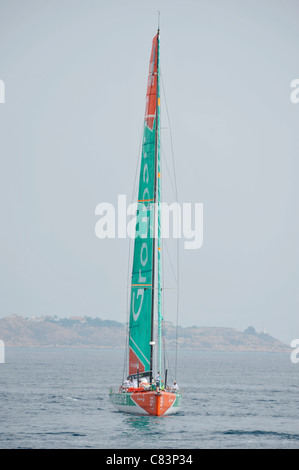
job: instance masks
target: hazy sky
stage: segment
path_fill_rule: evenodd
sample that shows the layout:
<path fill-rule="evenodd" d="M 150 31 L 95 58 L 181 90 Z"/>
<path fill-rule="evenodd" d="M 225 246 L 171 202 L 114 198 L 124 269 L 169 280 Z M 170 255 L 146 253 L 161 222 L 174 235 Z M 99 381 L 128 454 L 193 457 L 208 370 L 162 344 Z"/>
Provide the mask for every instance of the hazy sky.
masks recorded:
<path fill-rule="evenodd" d="M 181 249 L 179 324 L 243 328 L 251 325 L 289 343 L 299 336 L 298 255 L 298 162 L 299 148 L 298 125 L 299 106 L 290 102 L 290 81 L 299 77 L 298 54 L 298 0 L 235 1 L 231 0 L 162 1 L 40 0 L 0 0 L 0 77 L 5 83 L 5 104 L 0 104 L 0 206 L 1 214 L 0 315 L 86 315 L 125 321 L 129 240 L 99 240 L 95 235 L 95 207 L 102 202 L 116 203 L 118 194 L 126 194 L 130 203 L 143 121 L 147 77 L 152 39 L 157 30 L 157 10 L 161 11 L 161 65 L 172 129 L 180 202 L 202 202 L 204 206 L 204 244 L 198 251 Z M 171 309 L 165 319 L 175 321 L 177 316 Z"/>

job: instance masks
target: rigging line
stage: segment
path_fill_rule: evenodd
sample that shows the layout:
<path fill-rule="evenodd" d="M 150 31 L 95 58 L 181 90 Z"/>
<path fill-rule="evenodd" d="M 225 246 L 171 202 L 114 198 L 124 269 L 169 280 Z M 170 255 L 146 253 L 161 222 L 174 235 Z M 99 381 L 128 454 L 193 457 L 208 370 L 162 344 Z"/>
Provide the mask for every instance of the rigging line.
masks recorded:
<path fill-rule="evenodd" d="M 177 364 L 178 346 L 178 329 L 179 311 L 179 243 L 177 243 L 177 260 L 178 278 L 177 283 L 178 287 L 177 292 L 177 310 L 176 315 L 177 313 L 176 324 L 176 346 L 175 365 L 175 380 L 177 380 Z"/>
<path fill-rule="evenodd" d="M 172 179 L 170 172 L 169 167 L 167 163 L 167 159 L 166 159 L 164 150 L 162 145 L 161 143 L 161 148 L 163 160 L 166 164 L 166 166 L 169 177 L 171 184 L 172 189 L 177 203 L 177 196 L 175 188 L 173 184 Z"/>
<path fill-rule="evenodd" d="M 163 306 L 163 314 L 162 331 L 164 351 L 164 375 L 167 368 L 168 372 L 168 381 L 172 375 L 172 369 L 173 371 L 172 365 L 169 358 L 168 350 L 166 344 L 166 333 L 167 329 L 166 322 L 166 299 L 164 294 L 162 298 Z M 165 264 L 165 260 L 164 249 L 165 242 L 166 241 L 162 240 L 162 266 L 166 265 Z M 165 283 L 164 268 L 162 272 L 163 280 L 163 291 L 169 289 L 169 288 L 164 287 Z"/>
<path fill-rule="evenodd" d="M 164 375 L 167 368 L 169 373 L 171 371 L 170 363 L 169 359 L 168 352 L 166 344 L 166 329 L 167 331 L 166 322 L 166 297 L 164 294 L 162 298 L 163 306 L 163 314 L 162 331 L 164 351 Z M 165 242 L 166 241 L 162 240 L 162 261 L 163 267 L 165 264 L 165 259 L 164 248 Z M 164 288 L 165 282 L 164 268 L 162 272 L 163 280 L 163 291 L 169 289 L 165 287 Z"/>
<path fill-rule="evenodd" d="M 126 335 L 125 350 L 123 368 L 123 381 L 124 381 L 126 376 L 126 372 L 128 369 L 128 346 L 129 340 L 128 329 L 126 326 Z M 126 310 L 126 324 L 128 324 L 128 310 Z"/>
<path fill-rule="evenodd" d="M 166 96 L 164 85 L 163 77 L 161 69 L 160 70 L 160 74 L 162 86 L 163 93 L 165 102 L 165 106 L 167 115 L 169 131 L 170 132 L 171 150 L 173 163 L 174 181 L 175 179 L 176 197 L 178 203 L 178 198 L 177 183 L 175 165 L 174 154 L 174 150 L 172 134 L 170 122 L 169 114 Z"/>
<path fill-rule="evenodd" d="M 161 258 L 162 280 L 162 293 L 163 291 L 162 300 L 162 329 L 163 351 L 164 373 L 165 375 L 166 371 L 166 347 L 165 328 L 165 318 L 166 314 L 165 303 L 165 293 L 164 295 L 165 278 L 164 265 L 165 267 L 164 258 L 164 240 L 165 239 L 161 238 L 161 242 L 162 254 Z M 162 178 L 161 185 L 161 200 L 163 200 L 162 197 L 164 194 L 164 189 L 163 180 Z M 163 159 L 161 159 L 161 172 L 163 175 Z M 162 155 L 163 153 L 162 147 L 161 145 Z"/>
<path fill-rule="evenodd" d="M 162 329 L 163 347 L 163 353 L 164 371 L 164 375 L 166 371 L 166 369 L 169 369 L 169 365 L 168 352 L 166 341 L 166 333 L 167 329 L 166 322 L 166 314 L 164 313 L 164 315 L 162 325 Z M 165 313 L 165 298 L 164 300 L 164 311 Z"/>
<path fill-rule="evenodd" d="M 168 353 L 166 346 L 166 327 L 164 321 L 163 323 L 164 355 L 164 370 L 166 370 L 166 365 L 169 373 L 170 371 L 169 380 L 171 378 L 173 367 L 170 363 Z M 171 264 L 174 277 L 176 282 L 177 281 L 173 266 L 166 241 L 163 238 L 162 243 L 162 260 L 163 266 L 165 266 L 164 246 L 166 247 L 166 251 L 169 258 Z M 168 172 L 171 184 L 172 180 L 165 156 L 163 148 L 161 148 L 163 157 L 163 163 L 165 162 Z M 164 272 L 164 267 L 163 269 L 163 290 L 178 290 L 178 286 L 174 288 L 169 288 L 165 287 Z M 165 314 L 165 295 L 163 295 L 163 311 Z M 177 345 L 178 341 L 178 335 L 176 329 L 176 340 L 175 344 Z M 172 190 L 176 196 L 175 191 L 172 183 Z M 175 372 L 176 377 L 176 364 L 174 368 Z M 178 317 L 175 322 L 178 323 Z"/>
<path fill-rule="evenodd" d="M 176 348 L 175 367 L 175 380 L 177 380 L 177 362 L 178 344 L 178 331 L 179 311 L 179 290 L 180 292 L 179 285 L 180 280 L 179 275 L 180 264 L 179 253 L 179 239 L 177 239 L 177 288 L 177 310 L 176 315 L 177 313 L 176 324 Z"/>
<path fill-rule="evenodd" d="M 173 167 L 175 186 L 177 203 L 178 201 L 178 194 L 176 176 L 175 164 L 174 153 L 172 133 L 171 128 L 168 108 L 163 78 L 162 71 L 160 68 L 160 74 L 162 86 L 163 93 L 165 102 L 165 106 L 167 115 L 168 123 L 170 134 L 170 138 L 172 154 Z M 177 294 L 177 313 L 176 336 L 176 348 L 175 369 L 175 380 L 177 377 L 177 361 L 178 339 L 178 329 L 179 307 L 179 271 L 180 267 L 179 252 L 179 240 L 178 238 L 177 247 L 177 273 L 178 279 L 177 283 L 178 287 Z"/>
<path fill-rule="evenodd" d="M 176 379 L 177 369 L 177 357 L 178 337 L 178 320 L 179 308 L 178 310 L 179 304 L 179 298 L 178 294 L 179 288 L 179 276 L 178 278 L 179 271 L 179 267 L 177 267 L 177 276 L 176 276 L 174 267 L 171 258 L 168 248 L 167 244 L 163 242 L 163 249 L 162 254 L 164 251 L 164 245 L 166 248 L 166 250 L 171 266 L 175 281 L 176 281 L 177 287 L 173 288 L 169 288 L 163 287 L 164 290 L 173 289 L 173 290 L 177 290 L 177 305 L 176 326 L 176 339 L 175 343 L 176 345 L 175 366 L 175 377 Z M 178 246 L 179 242 L 177 242 L 177 250 L 178 252 Z M 168 171 L 170 177 L 170 173 L 168 167 L 167 167 Z M 166 159 L 164 158 L 165 163 L 166 161 L 166 167 L 167 163 Z M 177 258 L 179 256 L 177 252 Z M 163 153 L 163 149 L 162 154 L 164 157 Z"/>
<path fill-rule="evenodd" d="M 178 289 L 178 283 L 177 276 L 176 276 L 172 261 L 170 255 L 168 248 L 166 243 L 165 242 L 166 251 L 169 259 L 173 274 L 175 281 L 177 285 L 177 288 L 175 289 Z"/>
<path fill-rule="evenodd" d="M 175 189 L 173 186 L 171 177 L 170 172 L 168 167 L 166 157 L 165 159 L 164 151 L 161 144 L 162 155 L 163 157 L 163 162 L 167 163 L 166 164 L 166 167 L 168 172 L 171 183 L 174 193 L 175 197 L 176 196 Z M 166 246 L 166 250 L 170 261 L 174 277 L 174 278 L 177 284 L 177 278 L 174 269 L 169 252 L 166 242 L 165 244 L 163 239 L 163 247 Z M 161 170 L 162 172 L 162 167 Z M 162 197 L 161 198 L 162 200 Z"/>

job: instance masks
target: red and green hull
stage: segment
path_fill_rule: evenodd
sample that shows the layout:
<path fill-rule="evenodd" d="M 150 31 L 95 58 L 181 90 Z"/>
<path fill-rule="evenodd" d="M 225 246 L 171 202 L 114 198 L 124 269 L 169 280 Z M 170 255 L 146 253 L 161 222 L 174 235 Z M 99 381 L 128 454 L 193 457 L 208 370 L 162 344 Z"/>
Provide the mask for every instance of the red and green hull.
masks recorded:
<path fill-rule="evenodd" d="M 175 413 L 179 410 L 182 396 L 178 393 L 174 393 L 166 391 L 162 391 L 158 393 L 155 391 L 138 391 L 134 392 L 126 392 L 110 393 L 110 399 L 115 408 L 120 411 L 132 414 L 160 416 L 167 415 Z"/>

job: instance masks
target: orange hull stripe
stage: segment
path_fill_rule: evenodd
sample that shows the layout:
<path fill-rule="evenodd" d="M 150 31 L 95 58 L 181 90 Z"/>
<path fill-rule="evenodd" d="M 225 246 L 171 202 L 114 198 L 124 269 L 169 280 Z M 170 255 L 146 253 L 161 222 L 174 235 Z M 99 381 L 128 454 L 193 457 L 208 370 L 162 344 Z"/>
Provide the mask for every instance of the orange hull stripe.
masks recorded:
<path fill-rule="evenodd" d="M 164 392 L 160 394 L 162 395 L 157 395 L 155 391 L 149 392 L 140 392 L 136 391 L 131 395 L 131 399 L 139 406 L 151 415 L 162 416 L 173 404 L 176 398 L 175 394 L 168 392 Z"/>

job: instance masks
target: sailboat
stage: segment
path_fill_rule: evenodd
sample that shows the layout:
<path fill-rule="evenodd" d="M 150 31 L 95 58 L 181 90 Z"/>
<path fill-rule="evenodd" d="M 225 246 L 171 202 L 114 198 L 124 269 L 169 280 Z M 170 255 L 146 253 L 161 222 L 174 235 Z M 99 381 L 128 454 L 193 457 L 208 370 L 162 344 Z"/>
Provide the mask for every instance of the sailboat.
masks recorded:
<path fill-rule="evenodd" d="M 174 413 L 179 410 L 182 398 L 175 385 L 170 389 L 167 385 L 167 369 L 162 376 L 162 332 L 161 244 L 161 212 L 160 208 L 161 190 L 160 105 L 160 28 L 153 39 L 150 60 L 146 100 L 141 158 L 136 225 L 136 230 L 130 291 L 130 312 L 128 336 L 128 373 L 126 382 L 115 392 L 110 389 L 110 400 L 117 409 L 124 412 L 135 414 L 160 416 Z M 154 347 L 158 354 L 158 359 L 154 360 Z M 156 350 L 155 337 L 158 336 L 158 344 Z M 155 310 L 156 299 L 155 292 L 157 296 L 157 306 Z M 156 371 L 153 370 L 156 362 Z M 155 328 L 158 334 L 155 336 Z"/>

